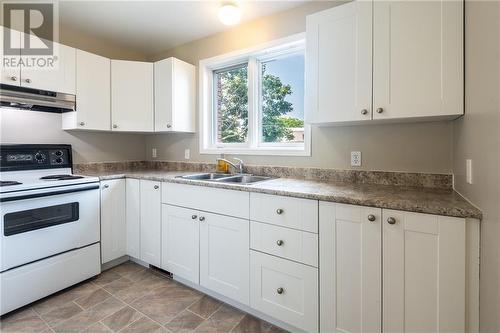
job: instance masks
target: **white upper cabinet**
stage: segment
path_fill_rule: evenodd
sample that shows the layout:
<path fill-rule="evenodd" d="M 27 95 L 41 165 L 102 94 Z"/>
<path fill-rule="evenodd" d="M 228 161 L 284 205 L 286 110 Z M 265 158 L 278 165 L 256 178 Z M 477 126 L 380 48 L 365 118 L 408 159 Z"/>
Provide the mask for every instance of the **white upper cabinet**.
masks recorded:
<path fill-rule="evenodd" d="M 112 131 L 119 131 L 142 132 L 152 132 L 154 128 L 153 103 L 153 63 L 117 60 L 111 60 L 111 107 Z"/>
<path fill-rule="evenodd" d="M 463 89 L 464 81 L 463 62 L 463 1 L 436 0 L 432 1 L 374 1 L 374 54 L 373 95 L 374 119 L 422 118 L 429 117 L 454 118 L 463 114 Z"/>
<path fill-rule="evenodd" d="M 27 66 L 21 68 L 21 86 L 31 88 L 58 92 L 71 94 L 75 94 L 76 76 L 76 51 L 74 48 L 53 42 L 53 48 L 54 56 L 56 56 L 53 68 L 39 68 L 31 69 L 30 60 L 33 56 L 29 54 L 26 56 L 21 48 L 21 58 Z M 42 47 L 43 43 L 37 36 L 29 35 L 30 41 L 32 47 Z M 23 34 L 20 37 L 27 36 Z"/>
<path fill-rule="evenodd" d="M 7 30 L 10 34 L 10 44 L 12 48 L 16 48 L 18 49 L 15 55 L 8 55 L 8 59 L 12 59 L 18 63 L 20 59 L 20 32 L 13 30 L 0 26 L 0 56 L 1 64 L 5 64 L 3 62 L 8 60 L 4 58 L 4 31 Z M 18 86 L 20 85 L 20 67 L 13 67 L 9 66 L 5 68 L 3 66 L 0 71 L 0 83 L 3 84 Z"/>
<path fill-rule="evenodd" d="M 383 235 L 383 332 L 465 332 L 466 312 L 466 281 L 465 277 L 466 265 L 466 223 L 464 219 L 389 210 L 383 210 Z"/>
<path fill-rule="evenodd" d="M 104 57 L 80 50 L 76 50 L 76 111 L 63 113 L 63 129 L 104 130 L 111 130 L 111 96 L 110 79 L 111 71 L 110 59 Z"/>
<path fill-rule="evenodd" d="M 430 1 L 356 1 L 345 4 L 308 16 L 307 20 L 306 121 L 318 125 L 357 123 L 369 120 L 381 122 L 386 121 L 408 121 L 453 119 L 463 114 L 463 1 L 436 0 Z"/>
<path fill-rule="evenodd" d="M 155 124 L 154 128 L 155 132 L 159 132 L 163 131 L 170 132 L 195 132 L 195 66 L 187 63 L 175 58 L 168 58 L 154 63 L 154 83 L 155 95 L 154 99 L 155 117 Z"/>
<path fill-rule="evenodd" d="M 371 120 L 372 106 L 372 3 L 367 1 L 356 1 L 330 9 L 308 16 L 306 25 L 307 37 L 306 88 L 306 104 L 308 108 L 306 115 L 306 121 L 310 123 L 336 123 Z"/>

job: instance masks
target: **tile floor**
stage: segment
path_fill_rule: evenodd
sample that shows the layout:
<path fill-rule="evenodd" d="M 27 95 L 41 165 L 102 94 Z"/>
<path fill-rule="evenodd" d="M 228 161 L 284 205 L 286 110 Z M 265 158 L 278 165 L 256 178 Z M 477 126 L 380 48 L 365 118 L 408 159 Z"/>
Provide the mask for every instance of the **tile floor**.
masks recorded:
<path fill-rule="evenodd" d="M 41 332 L 46 333 L 74 333 L 78 332 L 93 333 L 107 332 L 134 333 L 220 332 L 255 333 L 281 333 L 285 331 L 174 281 L 154 270 L 148 269 L 129 261 L 104 272 L 96 277 L 4 316 L 0 320 L 0 332 L 5 333 Z"/>

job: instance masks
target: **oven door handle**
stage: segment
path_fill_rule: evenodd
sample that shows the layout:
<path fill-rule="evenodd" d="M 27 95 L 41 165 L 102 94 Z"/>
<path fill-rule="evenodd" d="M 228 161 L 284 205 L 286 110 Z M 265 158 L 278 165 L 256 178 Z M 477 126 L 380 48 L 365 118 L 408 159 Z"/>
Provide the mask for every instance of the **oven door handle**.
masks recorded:
<path fill-rule="evenodd" d="M 86 191 L 91 190 L 99 189 L 99 184 L 93 184 L 89 186 L 67 189 L 60 189 L 53 191 L 40 193 L 28 194 L 17 196 L 8 197 L 4 198 L 0 198 L 0 202 L 6 202 L 22 200 L 29 199 L 44 197 L 57 195 L 71 193 Z"/>

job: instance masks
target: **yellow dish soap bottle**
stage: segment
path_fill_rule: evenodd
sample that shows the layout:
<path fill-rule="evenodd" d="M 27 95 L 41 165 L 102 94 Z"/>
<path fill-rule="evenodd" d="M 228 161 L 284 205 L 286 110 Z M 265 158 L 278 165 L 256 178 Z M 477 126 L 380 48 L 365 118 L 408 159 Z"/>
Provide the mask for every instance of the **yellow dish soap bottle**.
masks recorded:
<path fill-rule="evenodd" d="M 217 160 L 217 167 L 216 171 L 220 173 L 227 173 L 228 171 L 228 164 L 223 160 L 222 159 L 224 158 L 224 154 L 221 154 L 220 157 L 221 158 Z"/>

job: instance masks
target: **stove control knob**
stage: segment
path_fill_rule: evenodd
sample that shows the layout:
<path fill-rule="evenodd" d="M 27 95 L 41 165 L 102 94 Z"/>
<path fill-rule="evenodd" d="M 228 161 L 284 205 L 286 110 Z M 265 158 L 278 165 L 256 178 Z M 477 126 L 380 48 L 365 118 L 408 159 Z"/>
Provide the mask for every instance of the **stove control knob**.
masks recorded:
<path fill-rule="evenodd" d="M 59 157 L 55 159 L 55 161 L 57 164 L 61 164 L 63 161 L 63 159 Z"/>
<path fill-rule="evenodd" d="M 45 156 L 40 152 L 39 152 L 35 154 L 35 158 L 38 163 L 42 163 L 45 159 Z"/>
<path fill-rule="evenodd" d="M 62 156 L 63 155 L 63 151 L 59 150 L 55 152 L 55 155 L 58 156 Z"/>

